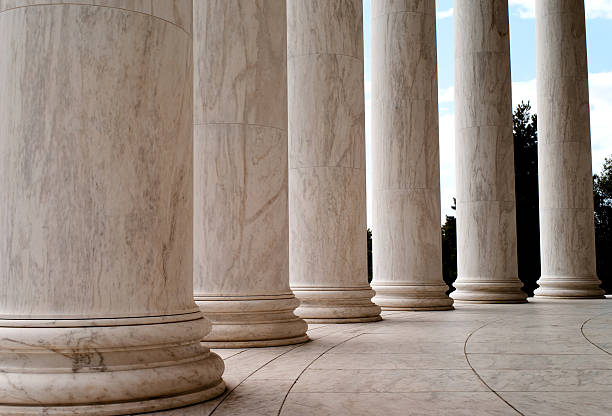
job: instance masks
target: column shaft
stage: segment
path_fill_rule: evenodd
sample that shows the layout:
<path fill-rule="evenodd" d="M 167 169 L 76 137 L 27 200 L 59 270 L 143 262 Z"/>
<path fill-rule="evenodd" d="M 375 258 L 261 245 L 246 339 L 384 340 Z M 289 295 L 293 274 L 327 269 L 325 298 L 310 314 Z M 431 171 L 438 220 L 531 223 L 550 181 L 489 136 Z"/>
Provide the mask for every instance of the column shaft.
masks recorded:
<path fill-rule="evenodd" d="M 452 309 L 452 300 L 445 293 L 448 289 L 442 278 L 440 210 L 440 181 L 439 164 L 435 6 L 434 0 L 404 2 L 401 7 L 384 2 L 372 2 L 372 143 L 374 190 L 373 219 L 373 287 L 377 293 L 373 300 L 384 309 L 426 310 Z"/>
<path fill-rule="evenodd" d="M 114 1 L 79 2 L 20 0 L 0 3 L 0 223 L 0 414 L 71 414 L 102 415 L 130 414 L 186 405 L 216 396 L 224 391 L 222 360 L 199 343 L 211 327 L 192 300 L 192 70 L 191 1 L 185 0 L 172 2 L 152 1 L 140 8 L 116 8 Z"/>
<path fill-rule="evenodd" d="M 454 285 L 457 290 L 450 295 L 456 300 L 476 302 L 507 303 L 524 302 L 527 296 L 520 289 L 522 284 L 518 278 L 517 264 L 516 231 L 510 63 L 508 20 L 508 0 L 455 0 L 455 111 L 457 194 L 457 247 L 458 277 Z"/>
<path fill-rule="evenodd" d="M 195 181 L 194 199 L 195 245 L 194 285 L 196 302 L 214 325 L 204 342 L 216 347 L 242 347 L 284 345 L 307 341 L 307 324 L 293 313 L 299 303 L 289 287 L 288 184 L 286 50 L 286 0 L 199 0 L 194 2 L 195 42 L 195 112 L 194 117 Z"/>
<path fill-rule="evenodd" d="M 380 308 L 370 301 L 374 293 L 368 284 L 367 273 L 364 113 L 362 21 L 362 0 L 321 1 L 311 0 L 289 0 L 288 6 L 289 153 L 290 225 L 290 266 L 291 286 L 302 303 L 297 314 L 313 322 L 362 322 L 379 320 Z"/>
<path fill-rule="evenodd" d="M 589 109 L 584 0 L 565 0 L 561 1 L 541 0 L 536 3 L 538 123 L 539 202 L 540 208 L 541 274 L 535 295 L 545 297 L 578 298 L 602 297 L 605 292 L 599 288 L 600 282 L 596 275 L 593 196 Z"/>

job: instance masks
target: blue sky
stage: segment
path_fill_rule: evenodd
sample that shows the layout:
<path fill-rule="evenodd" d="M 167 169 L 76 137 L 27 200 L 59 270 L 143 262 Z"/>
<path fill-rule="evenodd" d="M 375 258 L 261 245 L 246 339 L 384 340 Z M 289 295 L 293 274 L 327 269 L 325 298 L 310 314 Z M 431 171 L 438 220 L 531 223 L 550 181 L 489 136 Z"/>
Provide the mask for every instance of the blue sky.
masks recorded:
<path fill-rule="evenodd" d="M 593 153 L 593 169 L 595 173 L 600 171 L 605 157 L 612 156 L 612 73 L 612 0 L 586 0 L 585 4 L 587 16 L 586 22 L 591 116 L 591 134 Z M 442 221 L 445 215 L 455 215 L 450 208 L 455 191 L 453 77 L 453 0 L 437 0 L 437 35 L 440 135 Z M 533 14 L 534 0 L 509 0 L 511 61 L 513 92 L 513 105 L 529 100 L 537 113 L 535 78 L 536 76 L 535 23 Z M 366 108 L 366 155 L 368 166 L 370 166 L 370 120 L 371 102 L 370 98 L 371 62 L 371 24 L 370 5 L 372 0 L 364 0 L 364 41 Z M 371 170 L 368 174 L 368 223 L 370 222 L 371 202 Z"/>

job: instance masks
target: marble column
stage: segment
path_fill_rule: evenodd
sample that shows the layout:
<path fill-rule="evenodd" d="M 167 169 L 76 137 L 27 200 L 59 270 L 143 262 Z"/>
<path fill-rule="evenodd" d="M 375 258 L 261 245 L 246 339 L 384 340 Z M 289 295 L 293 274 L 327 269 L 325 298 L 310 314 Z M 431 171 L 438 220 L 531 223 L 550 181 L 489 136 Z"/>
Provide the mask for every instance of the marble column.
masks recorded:
<path fill-rule="evenodd" d="M 455 68 L 455 116 L 457 203 L 457 251 L 458 277 L 454 285 L 456 289 L 451 295 L 455 300 L 488 303 L 516 303 L 525 301 L 527 295 L 521 291 L 522 283 L 518 280 L 512 117 L 508 11 L 508 0 L 454 0 Z"/>
<path fill-rule="evenodd" d="M 373 287 L 377 293 L 373 300 L 384 309 L 413 310 L 441 310 L 452 309 L 453 300 L 446 295 L 448 288 L 442 277 L 440 210 L 440 189 L 437 88 L 437 66 L 434 0 L 418 1 L 413 0 L 396 4 L 376 1 L 372 3 L 372 143 L 373 167 Z"/>
<path fill-rule="evenodd" d="M 604 294 L 596 274 L 596 268 L 593 207 L 593 186 L 591 166 L 591 153 L 584 0 L 566 0 L 562 1 L 542 0 L 536 3 L 537 92 L 538 96 L 538 137 L 539 190 L 541 259 L 541 275 L 535 295 L 539 297 L 568 298 L 601 298 Z"/>
<path fill-rule="evenodd" d="M 0 222 L 0 415 L 103 415 L 130 414 L 186 405 L 216 396 L 224 391 L 222 360 L 199 343 L 210 327 L 193 301 L 192 266 L 192 5 L 190 0 L 135 2 L 100 1 L 71 1 L 16 0 L 0 2 Z"/>
<path fill-rule="evenodd" d="M 194 284 L 196 302 L 213 324 L 212 331 L 203 339 L 207 345 L 222 348 L 286 345 L 307 341 L 307 324 L 293 313 L 299 303 L 289 286 L 288 183 L 286 51 L 286 0 L 199 0 L 194 3 L 195 108 L 194 119 L 195 188 L 194 237 L 195 241 Z"/>
<path fill-rule="evenodd" d="M 302 303 L 297 313 L 311 322 L 364 322 L 380 320 L 380 308 L 371 301 L 374 293 L 367 281 L 364 109 L 362 22 L 362 0 L 323 1 L 311 0 L 289 0 L 287 13 L 288 19 L 289 145 L 290 253 L 291 286 Z"/>

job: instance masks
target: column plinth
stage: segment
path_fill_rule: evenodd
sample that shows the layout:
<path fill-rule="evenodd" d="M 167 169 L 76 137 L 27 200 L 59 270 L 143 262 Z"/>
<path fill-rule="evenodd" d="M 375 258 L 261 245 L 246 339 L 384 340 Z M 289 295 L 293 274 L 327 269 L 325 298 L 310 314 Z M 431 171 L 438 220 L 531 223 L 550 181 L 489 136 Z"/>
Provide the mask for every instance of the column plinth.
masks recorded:
<path fill-rule="evenodd" d="M 401 5 L 375 1 L 372 5 L 372 102 L 373 208 L 372 223 L 373 245 L 373 287 L 377 293 L 373 300 L 385 310 L 443 310 L 452 309 L 453 300 L 446 295 L 448 288 L 442 279 L 442 250 L 441 246 L 437 79 L 437 65 L 435 23 L 435 1 L 430 0 L 423 2 L 406 2 Z"/>
<path fill-rule="evenodd" d="M 512 113 L 508 13 L 508 0 L 454 0 L 455 33 L 455 115 L 457 202 L 457 254 L 458 276 L 451 297 L 457 301 L 469 301 L 483 303 L 517 303 L 526 301 L 526 294 L 519 289 L 523 286 L 518 278 Z"/>
<path fill-rule="evenodd" d="M 278 295 L 233 297 L 229 296 L 195 296 L 196 303 L 206 312 L 206 317 L 214 323 L 211 331 L 204 340 L 205 344 L 212 348 L 239 348 L 277 346 L 294 344 L 306 342 L 309 338 L 305 333 L 305 324 L 303 320 L 297 317 L 294 312 L 300 303 L 292 292 Z"/>
<path fill-rule="evenodd" d="M 348 287 L 329 288 L 323 287 L 312 287 L 292 286 L 295 294 L 299 297 L 301 304 L 296 313 L 300 316 L 305 317 L 309 323 L 348 323 L 371 322 L 380 321 L 380 307 L 372 303 L 371 299 L 376 293 L 368 286 L 354 288 Z"/>
<path fill-rule="evenodd" d="M 451 293 L 453 299 L 460 302 L 481 303 L 524 303 L 526 300 L 526 294 L 520 290 L 523 285 L 519 280 L 515 281 L 497 281 L 463 278 L 462 280 L 454 283 L 456 291 Z"/>
<path fill-rule="evenodd" d="M 211 332 L 203 340 L 204 344 L 218 348 L 235 348 L 288 345 L 307 341 L 307 324 L 293 313 L 299 303 L 289 286 L 288 185 L 286 39 L 286 9 L 284 0 L 259 0 L 237 1 L 199 0 L 194 3 L 195 92 L 194 121 L 195 187 L 194 237 L 195 241 L 194 294 L 196 302 L 213 325 Z"/>
<path fill-rule="evenodd" d="M 539 202 L 540 212 L 541 275 L 538 281 L 539 288 L 535 290 L 535 296 L 555 298 L 602 298 L 604 294 L 596 274 L 593 193 L 589 107 L 584 0 L 560 1 L 536 1 L 536 41 L 537 61 Z"/>
<path fill-rule="evenodd" d="M 146 412 L 182 406 L 206 400 L 224 392 L 226 386 L 219 378 L 225 367 L 220 357 L 200 346 L 200 340 L 211 326 L 197 310 L 191 313 L 159 317 L 80 319 L 0 319 L 0 357 L 3 362 L 0 389 L 4 394 L 1 400 L 0 411 L 3 415 L 39 415 L 43 406 L 48 415 L 111 415 Z"/>
<path fill-rule="evenodd" d="M 453 309 L 453 300 L 445 294 L 449 287 L 443 283 L 438 284 L 416 283 L 409 281 L 396 281 L 386 282 L 382 281 L 380 282 L 373 282 L 373 287 L 376 291 L 376 295 L 373 300 L 377 304 L 381 306 L 383 310 L 410 310 L 414 311 L 435 310 L 449 310 Z"/>
<path fill-rule="evenodd" d="M 191 1 L 176 1 L 170 10 L 162 0 L 137 8 L 116 8 L 116 1 L 61 2 L 19 0 L 0 3 L 0 197 L 0 415 L 110 415 L 139 413 L 182 406 L 212 398 L 224 392 L 222 359 L 199 343 L 211 327 L 193 301 L 192 114 L 192 70 Z"/>
<path fill-rule="evenodd" d="M 366 322 L 380 319 L 380 308 L 370 301 L 374 294 L 367 281 L 367 245 L 365 175 L 364 97 L 362 27 L 362 0 L 343 1 L 341 8 L 334 2 L 306 0 L 302 1 L 290 0 L 288 4 L 288 42 L 289 128 L 290 264 L 291 287 L 302 303 L 296 313 L 310 322 Z"/>

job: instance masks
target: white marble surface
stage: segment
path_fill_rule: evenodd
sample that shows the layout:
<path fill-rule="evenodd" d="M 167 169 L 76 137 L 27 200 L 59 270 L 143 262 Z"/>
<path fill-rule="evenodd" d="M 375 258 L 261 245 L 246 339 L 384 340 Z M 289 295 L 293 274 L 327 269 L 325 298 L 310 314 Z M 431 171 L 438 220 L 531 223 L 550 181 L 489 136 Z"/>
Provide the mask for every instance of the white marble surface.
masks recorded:
<path fill-rule="evenodd" d="M 458 276 L 454 285 L 456 289 L 451 295 L 456 301 L 513 303 L 525 301 L 526 295 L 519 289 L 522 285 L 518 278 L 516 239 L 516 216 L 514 178 L 508 8 L 508 0 L 455 0 L 454 14 L 455 40 L 455 108 L 457 204 L 457 252 Z"/>
<path fill-rule="evenodd" d="M 289 273 L 286 48 L 286 16 L 284 0 L 255 0 L 241 1 L 207 0 L 194 2 L 195 54 L 194 157 L 195 162 L 194 199 L 194 289 L 196 302 L 213 324 L 212 330 L 204 340 L 209 346 L 230 347 L 282 345 L 306 341 L 306 323 L 293 314 L 299 303 L 289 288 Z"/>
<path fill-rule="evenodd" d="M 290 347 L 236 350 L 226 359 L 229 393 L 209 403 L 161 413 L 165 416 L 236 415 L 390 415 L 438 415 L 443 414 L 479 416 L 500 415 L 608 415 L 610 411 L 609 396 L 612 383 L 612 356 L 592 345 L 586 337 L 603 342 L 612 337 L 612 299 L 574 302 L 535 301 L 521 305 L 479 305 L 459 303 L 454 312 L 383 312 L 384 321 L 376 323 L 310 326 L 311 343 Z M 508 344 L 517 344 L 519 338 L 523 347 L 519 352 L 504 352 Z M 581 352 L 566 353 L 581 347 Z M 563 343 L 570 347 L 564 350 L 560 347 Z"/>
<path fill-rule="evenodd" d="M 346 0 L 339 3 L 313 0 L 290 0 L 287 5 L 288 37 L 287 42 L 288 62 L 289 137 L 290 271 L 291 287 L 302 302 L 296 313 L 311 322 L 350 322 L 379 320 L 380 308 L 370 301 L 374 294 L 367 280 L 364 111 L 363 80 L 362 5 L 360 0 Z"/>
<path fill-rule="evenodd" d="M 558 2 L 547 0 L 536 3 L 536 29 L 538 116 L 538 155 L 541 261 L 541 276 L 535 296 L 552 297 L 587 298 L 603 296 L 596 273 L 595 242 L 594 233 L 589 106 L 584 1 L 568 1 Z"/>
<path fill-rule="evenodd" d="M 451 309 L 453 301 L 445 293 L 448 289 L 442 278 L 440 219 L 440 184 L 438 130 L 436 36 L 435 31 L 435 1 L 404 2 L 403 6 L 389 2 L 374 2 L 372 10 L 372 111 L 373 209 L 372 217 L 373 249 L 373 287 L 377 294 L 373 300 L 385 310 L 438 310 Z"/>
<path fill-rule="evenodd" d="M 109 1 L 1 1 L 0 6 L 0 272 L 0 414 L 119 414 L 180 406 L 216 396 L 224 390 L 222 360 L 198 342 L 211 328 L 192 300 L 192 38 L 190 34 L 192 8 L 190 1 L 151 2 L 147 4 Z"/>

